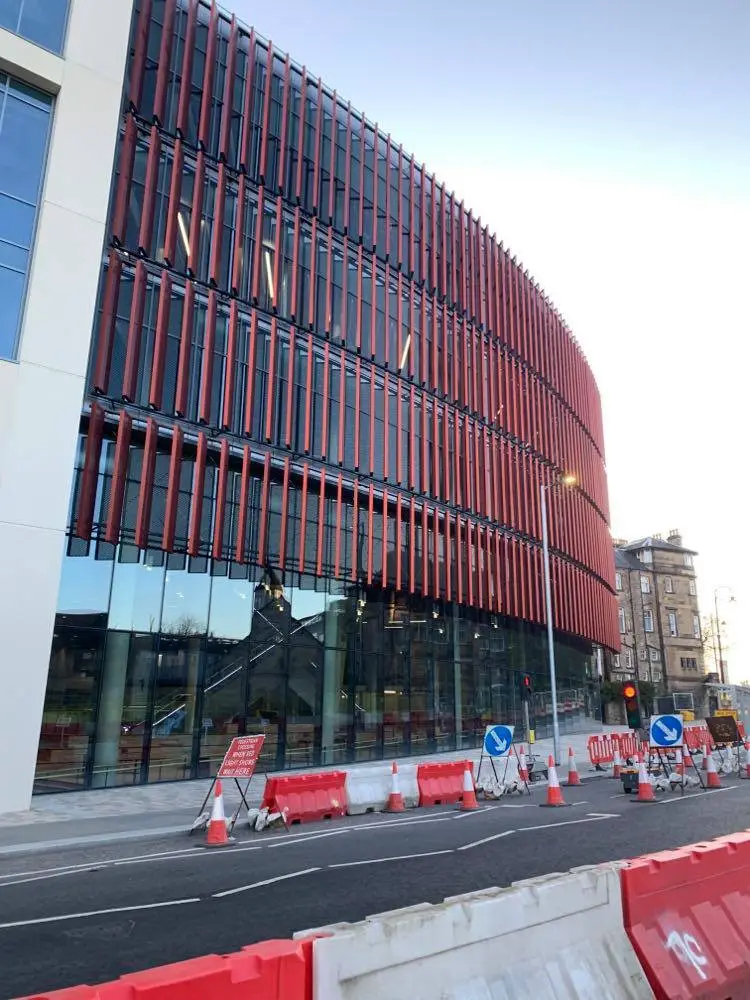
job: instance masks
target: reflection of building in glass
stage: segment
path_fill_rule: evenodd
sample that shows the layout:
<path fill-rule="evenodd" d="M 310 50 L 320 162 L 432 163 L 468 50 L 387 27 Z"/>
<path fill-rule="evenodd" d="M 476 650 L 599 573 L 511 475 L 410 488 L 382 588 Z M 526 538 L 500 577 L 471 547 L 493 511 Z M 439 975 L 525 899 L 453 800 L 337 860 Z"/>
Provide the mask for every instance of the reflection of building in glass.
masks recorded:
<path fill-rule="evenodd" d="M 487 722 L 518 719 L 516 676 L 521 668 L 536 674 L 536 729 L 548 725 L 539 489 L 575 469 L 578 487 L 550 491 L 552 559 L 563 728 L 576 728 L 598 710 L 593 645 L 618 645 L 599 398 L 590 371 L 574 340 L 536 285 L 452 194 L 382 133 L 281 53 L 207 4 L 168 1 L 154 5 L 137 2 L 111 212 L 91 354 L 37 777 L 38 788 L 128 783 L 208 774 L 235 734 L 265 732 L 263 764 L 269 768 L 372 759 L 474 745 Z"/>

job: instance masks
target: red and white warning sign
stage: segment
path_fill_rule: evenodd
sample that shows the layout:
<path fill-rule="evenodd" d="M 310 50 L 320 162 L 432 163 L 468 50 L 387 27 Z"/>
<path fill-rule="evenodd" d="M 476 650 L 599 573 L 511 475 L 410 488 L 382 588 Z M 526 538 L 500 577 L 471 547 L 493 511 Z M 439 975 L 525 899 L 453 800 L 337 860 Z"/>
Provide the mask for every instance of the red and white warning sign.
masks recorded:
<path fill-rule="evenodd" d="M 234 738 L 217 772 L 217 777 L 222 778 L 248 779 L 252 777 L 260 755 L 265 737 L 261 734 Z"/>

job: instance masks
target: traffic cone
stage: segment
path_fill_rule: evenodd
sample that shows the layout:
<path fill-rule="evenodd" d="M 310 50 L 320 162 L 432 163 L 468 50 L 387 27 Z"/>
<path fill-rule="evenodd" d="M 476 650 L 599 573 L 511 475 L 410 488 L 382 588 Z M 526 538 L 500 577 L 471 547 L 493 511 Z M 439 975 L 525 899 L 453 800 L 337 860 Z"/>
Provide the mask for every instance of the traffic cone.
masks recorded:
<path fill-rule="evenodd" d="M 577 769 L 573 748 L 570 745 L 569 749 L 568 760 L 568 777 L 565 785 L 568 787 L 581 785 L 581 781 Z"/>
<path fill-rule="evenodd" d="M 519 756 L 519 763 L 518 772 L 520 782 L 529 783 L 529 774 L 525 754 L 524 746 L 521 744 Z"/>
<path fill-rule="evenodd" d="M 225 847 L 235 843 L 235 839 L 228 836 L 223 801 L 223 795 L 221 781 L 217 780 L 214 787 L 214 799 L 211 817 L 207 829 L 207 835 L 204 847 L 209 848 Z"/>
<path fill-rule="evenodd" d="M 707 770 L 707 758 L 708 756 L 706 744 L 704 743 L 701 748 L 702 752 L 702 770 L 705 771 Z"/>
<path fill-rule="evenodd" d="M 612 776 L 615 780 L 621 778 L 621 771 L 623 763 L 619 750 L 619 748 L 616 744 L 614 751 L 613 773 Z"/>
<path fill-rule="evenodd" d="M 750 739 L 745 741 L 744 746 L 746 754 L 746 762 L 745 766 L 746 774 L 746 778 L 750 778 Z"/>
<path fill-rule="evenodd" d="M 400 790 L 398 766 L 395 760 L 392 765 L 392 779 L 391 790 L 385 811 L 391 813 L 403 812 L 405 808 L 403 797 Z"/>
<path fill-rule="evenodd" d="M 684 743 L 682 754 L 682 771 L 683 777 L 687 777 L 688 769 L 692 768 L 692 757 L 688 746 Z"/>
<path fill-rule="evenodd" d="M 550 754 L 548 760 L 548 776 L 547 799 L 545 803 L 540 803 L 540 807 L 563 807 L 567 805 L 563 799 L 553 756 Z"/>
<path fill-rule="evenodd" d="M 640 758 L 638 782 L 638 793 L 635 799 L 630 800 L 634 802 L 647 802 L 654 803 L 656 800 L 654 790 L 651 784 L 644 760 Z"/>
<path fill-rule="evenodd" d="M 463 792 L 460 807 L 461 811 L 469 811 L 478 809 L 471 762 L 466 761 L 465 766 L 463 784 Z"/>
<path fill-rule="evenodd" d="M 707 763 L 706 788 L 720 788 L 721 784 L 718 773 L 717 774 L 715 763 L 712 755 L 709 754 Z"/>

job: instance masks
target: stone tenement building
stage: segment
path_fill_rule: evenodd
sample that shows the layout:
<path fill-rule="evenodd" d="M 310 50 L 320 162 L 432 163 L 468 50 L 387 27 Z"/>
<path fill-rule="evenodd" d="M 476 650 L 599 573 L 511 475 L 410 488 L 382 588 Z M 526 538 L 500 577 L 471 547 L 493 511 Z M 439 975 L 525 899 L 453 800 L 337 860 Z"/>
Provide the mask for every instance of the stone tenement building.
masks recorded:
<path fill-rule="evenodd" d="M 622 649 L 614 659 L 611 676 L 619 680 L 635 676 L 637 670 L 639 679 L 652 682 L 658 693 L 694 692 L 696 705 L 702 701 L 704 669 L 700 618 L 693 558 L 697 553 L 684 547 L 680 533 L 672 530 L 666 538 L 654 535 L 631 542 L 614 539 L 617 598 Z"/>

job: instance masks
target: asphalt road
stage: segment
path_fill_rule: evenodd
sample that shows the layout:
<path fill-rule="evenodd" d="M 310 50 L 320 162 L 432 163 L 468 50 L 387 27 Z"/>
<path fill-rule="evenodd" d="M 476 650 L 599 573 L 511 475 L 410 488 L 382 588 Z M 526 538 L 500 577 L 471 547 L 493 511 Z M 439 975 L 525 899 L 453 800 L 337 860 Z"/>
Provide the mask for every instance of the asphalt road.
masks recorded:
<path fill-rule="evenodd" d="M 214 952 L 229 952 L 254 942 L 336 922 L 361 920 L 367 915 L 574 867 L 663 850 L 750 827 L 750 782 L 726 781 L 723 790 L 698 793 L 666 793 L 655 806 L 633 804 L 614 781 L 595 777 L 577 789 L 564 790 L 570 809 L 539 809 L 545 791 L 488 805 L 473 814 L 441 809 L 412 811 L 398 817 L 366 816 L 261 835 L 240 832 L 239 845 L 220 851 L 205 851 L 187 837 L 8 859 L 0 863 L 0 1000 L 86 983 L 95 984 L 130 972 Z"/>

